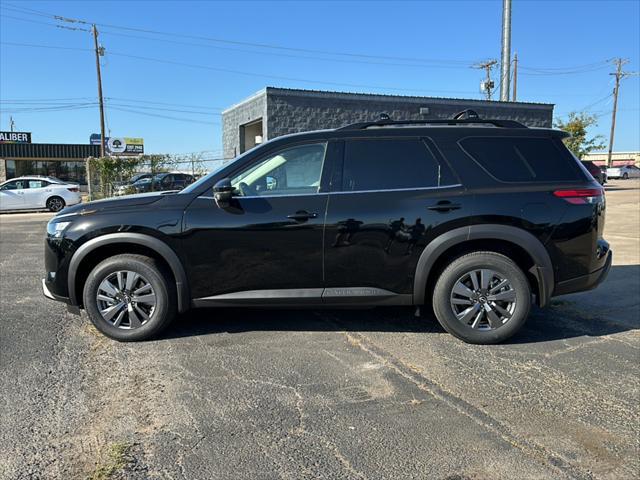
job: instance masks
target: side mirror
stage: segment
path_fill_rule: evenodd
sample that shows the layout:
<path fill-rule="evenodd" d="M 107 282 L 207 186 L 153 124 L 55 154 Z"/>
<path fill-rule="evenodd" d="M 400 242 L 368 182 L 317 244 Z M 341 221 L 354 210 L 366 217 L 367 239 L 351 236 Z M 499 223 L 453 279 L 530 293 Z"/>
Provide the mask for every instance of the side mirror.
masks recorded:
<path fill-rule="evenodd" d="M 230 202 L 233 195 L 234 186 L 233 187 L 229 178 L 225 178 L 220 180 L 214 185 L 213 189 L 214 199 L 218 207 L 222 209 L 230 207 Z"/>

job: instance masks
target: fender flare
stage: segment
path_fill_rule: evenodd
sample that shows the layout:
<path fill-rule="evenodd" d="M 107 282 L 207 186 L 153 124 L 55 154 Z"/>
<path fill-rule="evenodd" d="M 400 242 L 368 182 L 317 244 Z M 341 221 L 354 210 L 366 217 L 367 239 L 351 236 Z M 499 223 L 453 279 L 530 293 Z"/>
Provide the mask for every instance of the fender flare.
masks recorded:
<path fill-rule="evenodd" d="M 72 305 L 80 305 L 76 293 L 76 278 L 79 266 L 82 262 L 91 252 L 100 247 L 111 244 L 118 243 L 126 243 L 140 245 L 152 249 L 166 261 L 174 275 L 178 302 L 178 311 L 183 312 L 189 309 L 191 303 L 189 295 L 187 277 L 181 262 L 175 252 L 164 242 L 154 237 L 148 235 L 137 233 L 111 233 L 90 240 L 80 246 L 73 255 L 69 264 L 68 277 L 68 288 L 70 301 Z"/>
<path fill-rule="evenodd" d="M 552 262 L 546 249 L 540 241 L 530 233 L 517 227 L 494 224 L 482 224 L 458 228 L 445 233 L 433 240 L 423 251 L 418 261 L 414 282 L 414 304 L 420 305 L 425 303 L 427 281 L 432 268 L 440 256 L 451 247 L 469 240 L 486 239 L 504 240 L 515 244 L 523 248 L 533 260 L 534 265 L 529 271 L 536 277 L 539 287 L 537 302 L 541 307 L 547 304 L 552 294 L 554 286 L 554 276 Z"/>

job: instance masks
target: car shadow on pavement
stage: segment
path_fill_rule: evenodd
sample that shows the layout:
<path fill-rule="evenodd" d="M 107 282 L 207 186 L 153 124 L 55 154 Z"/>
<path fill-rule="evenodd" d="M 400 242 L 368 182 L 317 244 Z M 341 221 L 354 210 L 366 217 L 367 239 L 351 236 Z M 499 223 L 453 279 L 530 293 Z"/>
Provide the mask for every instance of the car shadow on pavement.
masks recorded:
<path fill-rule="evenodd" d="M 412 307 L 379 307 L 372 309 L 355 310 L 311 309 L 208 308 L 193 310 L 182 315 L 161 335 L 161 339 L 257 331 L 309 331 L 405 332 L 410 333 L 447 334 L 430 311 L 425 311 L 421 317 L 416 317 Z M 609 290 L 615 289 L 615 283 L 631 276 L 640 277 L 640 265 L 614 266 L 609 276 L 613 284 L 607 288 L 610 279 L 597 290 L 588 293 L 588 297 L 576 298 L 572 296 L 554 298 L 549 306 L 542 309 L 533 307 L 529 318 L 523 329 L 506 343 L 519 344 L 544 342 L 579 337 L 592 337 L 608 335 L 640 328 L 640 321 L 618 321 L 608 307 L 611 299 Z M 631 309 L 640 309 L 640 300 L 636 299 Z"/>

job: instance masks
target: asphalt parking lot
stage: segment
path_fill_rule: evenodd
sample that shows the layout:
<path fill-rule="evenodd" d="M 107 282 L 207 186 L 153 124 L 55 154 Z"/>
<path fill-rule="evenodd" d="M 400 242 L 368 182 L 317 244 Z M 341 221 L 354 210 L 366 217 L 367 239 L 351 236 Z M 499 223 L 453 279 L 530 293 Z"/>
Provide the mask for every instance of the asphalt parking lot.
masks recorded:
<path fill-rule="evenodd" d="M 614 266 L 606 282 L 596 291 L 556 298 L 550 308 L 534 311 L 525 329 L 508 344 L 493 346 L 467 346 L 444 332 L 432 318 L 418 319 L 407 309 L 384 309 L 363 311 L 205 310 L 186 314 L 158 341 L 121 345 L 97 334 L 86 318 L 67 314 L 64 306 L 43 298 L 39 281 L 43 274 L 42 239 L 48 214 L 0 215 L 0 479 L 44 478 L 329 479 L 498 479 L 595 478 L 621 479 L 640 478 L 640 181 L 613 181 L 607 188 L 607 224 L 605 234 L 614 251 Z"/>

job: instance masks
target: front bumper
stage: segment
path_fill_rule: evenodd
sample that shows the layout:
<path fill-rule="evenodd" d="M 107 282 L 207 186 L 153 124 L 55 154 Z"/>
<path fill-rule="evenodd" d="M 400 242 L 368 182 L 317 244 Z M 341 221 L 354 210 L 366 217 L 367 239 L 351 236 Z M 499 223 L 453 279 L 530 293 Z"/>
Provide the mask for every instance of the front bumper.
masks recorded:
<path fill-rule="evenodd" d="M 42 287 L 44 296 L 49 299 L 65 303 L 67 307 L 67 311 L 74 314 L 80 314 L 80 310 L 78 306 L 71 305 L 69 298 L 57 295 L 52 293 L 49 288 L 45 279 L 43 277 L 42 281 Z"/>
<path fill-rule="evenodd" d="M 605 263 L 603 267 L 589 274 L 561 282 L 557 283 L 553 291 L 553 296 L 557 296 L 562 295 L 590 290 L 595 288 L 605 280 L 610 270 L 612 263 L 612 251 L 609 249 Z"/>

